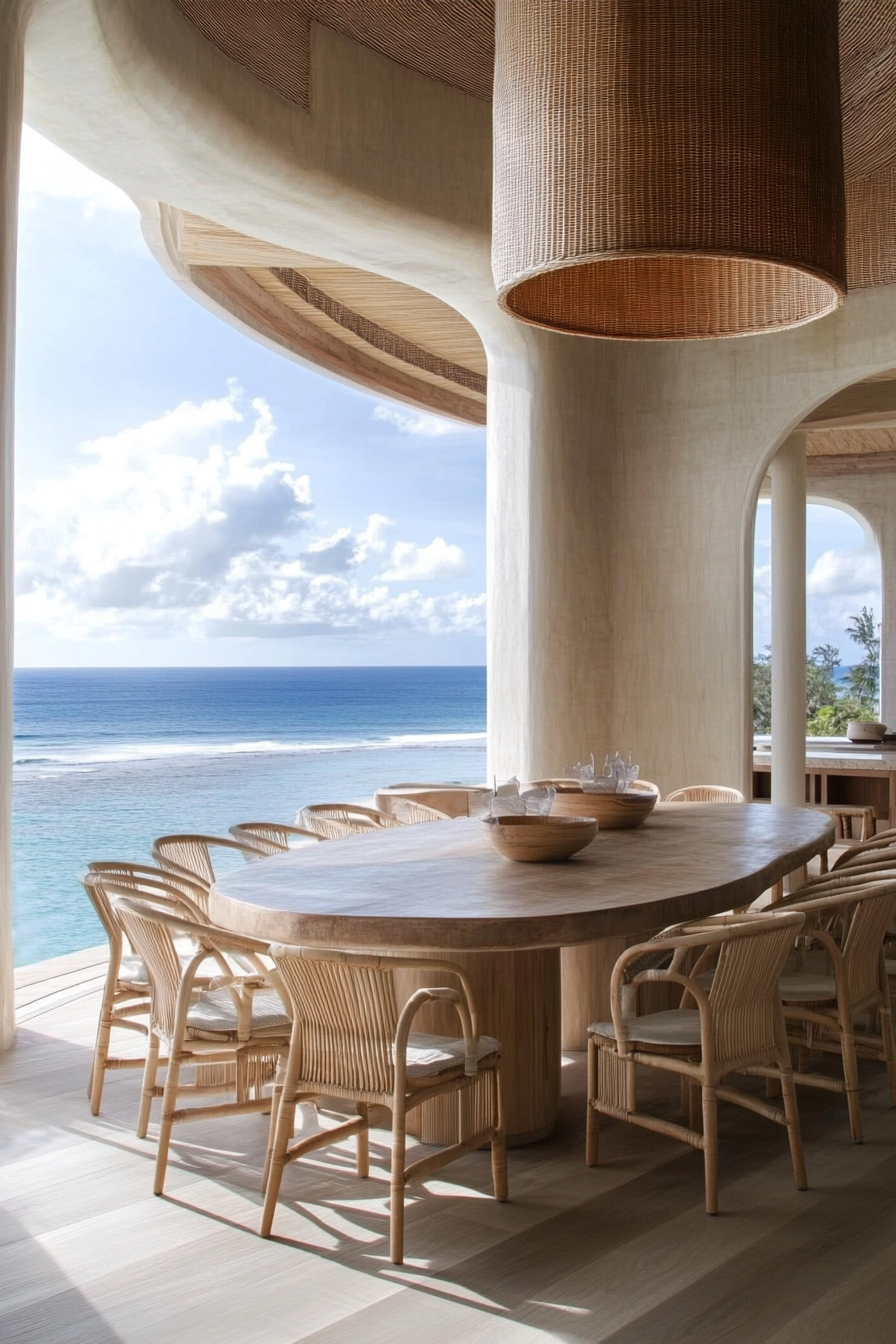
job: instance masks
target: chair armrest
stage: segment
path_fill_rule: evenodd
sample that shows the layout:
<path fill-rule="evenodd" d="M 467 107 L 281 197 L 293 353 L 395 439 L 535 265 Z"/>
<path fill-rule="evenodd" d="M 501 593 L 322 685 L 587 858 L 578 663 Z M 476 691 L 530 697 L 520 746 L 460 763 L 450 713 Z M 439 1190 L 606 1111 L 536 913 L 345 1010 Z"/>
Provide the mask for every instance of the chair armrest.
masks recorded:
<path fill-rule="evenodd" d="M 425 1004 L 432 1001 L 452 1002 L 461 1020 L 465 1046 L 464 1072 L 469 1078 L 478 1074 L 478 1036 L 474 1035 L 469 1008 L 465 998 L 460 991 L 444 987 L 419 988 L 408 1000 L 399 1017 L 395 1038 L 395 1084 L 396 1092 L 404 1090 L 406 1085 L 407 1047 L 412 1021 Z"/>

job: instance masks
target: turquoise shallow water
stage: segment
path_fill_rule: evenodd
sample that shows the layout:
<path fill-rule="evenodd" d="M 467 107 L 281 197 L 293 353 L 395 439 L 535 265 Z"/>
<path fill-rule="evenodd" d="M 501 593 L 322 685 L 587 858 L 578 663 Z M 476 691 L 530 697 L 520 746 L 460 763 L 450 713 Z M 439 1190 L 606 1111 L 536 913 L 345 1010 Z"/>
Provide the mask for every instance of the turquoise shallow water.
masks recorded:
<path fill-rule="evenodd" d="M 304 803 L 367 797 L 380 785 L 409 779 L 479 782 L 485 777 L 485 668 L 460 668 L 19 670 L 16 674 L 13 842 L 15 963 L 22 964 L 97 944 L 103 934 L 76 878 L 88 860 L 104 858 L 145 861 L 155 836 L 182 830 L 223 834 L 237 821 L 269 819 L 290 822 Z"/>

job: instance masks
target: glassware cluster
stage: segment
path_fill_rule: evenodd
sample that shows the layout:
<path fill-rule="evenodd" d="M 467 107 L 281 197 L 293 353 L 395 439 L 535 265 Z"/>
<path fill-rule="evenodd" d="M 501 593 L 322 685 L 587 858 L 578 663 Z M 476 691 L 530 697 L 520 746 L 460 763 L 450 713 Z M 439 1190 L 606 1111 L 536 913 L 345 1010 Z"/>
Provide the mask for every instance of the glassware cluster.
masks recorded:
<path fill-rule="evenodd" d="M 617 750 L 612 760 L 607 753 L 601 774 L 596 775 L 593 753 L 590 763 L 578 763 L 564 768 L 565 777 L 578 780 L 585 793 L 623 793 L 629 791 L 639 776 L 639 765 L 633 764 L 630 753 L 626 762 Z"/>

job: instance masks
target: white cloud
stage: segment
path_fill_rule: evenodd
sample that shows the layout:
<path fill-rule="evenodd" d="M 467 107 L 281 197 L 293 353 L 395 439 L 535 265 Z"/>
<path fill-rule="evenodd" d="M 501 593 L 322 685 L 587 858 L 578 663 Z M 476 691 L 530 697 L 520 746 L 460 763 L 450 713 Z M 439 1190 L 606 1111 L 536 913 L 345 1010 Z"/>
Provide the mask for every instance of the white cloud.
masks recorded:
<path fill-rule="evenodd" d="M 119 215 L 138 216 L 137 208 L 126 193 L 86 167 L 27 126 L 23 128 L 20 173 L 20 196 L 26 209 L 40 196 L 79 200 L 82 204 L 84 218 L 91 219 L 100 211 L 109 211 Z"/>
<path fill-rule="evenodd" d="M 437 437 L 464 432 L 476 428 L 421 411 L 407 410 L 379 403 L 372 412 L 372 419 L 390 424 L 404 434 L 427 437 Z"/>
<path fill-rule="evenodd" d="M 880 564 L 877 549 L 834 547 L 826 550 L 818 557 L 807 576 L 807 648 L 829 642 L 840 649 L 843 663 L 848 666 L 858 655 L 857 649 L 845 632 L 850 621 L 865 605 L 874 610 L 879 617 L 881 609 Z M 754 568 L 754 645 L 760 653 L 771 640 L 771 606 L 772 572 L 770 563 Z"/>
<path fill-rule="evenodd" d="M 380 576 L 384 581 L 428 581 L 464 572 L 466 565 L 464 554 L 460 547 L 449 544 L 441 537 L 436 537 L 428 546 L 418 547 L 409 542 L 397 542 L 393 547 L 387 567 Z"/>
<path fill-rule="evenodd" d="M 374 579 L 362 577 L 363 565 L 381 561 L 391 521 L 384 514 L 372 513 L 361 533 L 342 526 L 326 536 L 313 538 L 314 513 L 309 478 L 270 454 L 276 428 L 269 405 L 257 398 L 248 404 L 236 384 L 226 396 L 201 403 L 186 402 L 149 422 L 81 445 L 79 457 L 64 477 L 42 481 L 22 493 L 18 533 L 18 620 L 46 628 L 59 638 L 112 638 L 145 635 L 201 638 L 220 635 L 283 636 L 416 630 L 437 633 L 483 629 L 485 595 L 456 593 L 427 598 L 418 591 L 392 592 L 388 582 L 431 578 L 463 569 L 463 553 L 439 537 L 427 548 L 400 541 L 392 547 L 391 571 Z"/>
<path fill-rule="evenodd" d="M 879 559 L 876 552 L 835 549 L 829 549 L 819 556 L 807 578 L 807 594 L 811 596 L 834 596 L 864 594 L 879 587 L 880 579 Z"/>

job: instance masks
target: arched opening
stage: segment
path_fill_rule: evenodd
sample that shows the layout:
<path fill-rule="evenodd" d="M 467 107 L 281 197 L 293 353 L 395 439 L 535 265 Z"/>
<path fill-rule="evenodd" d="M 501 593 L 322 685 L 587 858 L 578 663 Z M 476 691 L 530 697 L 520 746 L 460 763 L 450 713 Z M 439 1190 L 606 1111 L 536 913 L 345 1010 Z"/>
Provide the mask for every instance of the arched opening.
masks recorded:
<path fill-rule="evenodd" d="M 855 506 L 814 491 L 807 498 L 806 582 L 807 586 L 806 654 L 807 660 L 807 737 L 843 737 L 850 718 L 877 717 L 881 711 L 881 677 L 883 632 L 882 571 L 880 546 L 871 523 Z M 775 655 L 771 643 L 771 505 L 765 493 L 757 504 L 754 531 L 753 614 L 753 690 L 754 730 L 759 738 L 770 734 L 770 659 Z"/>

